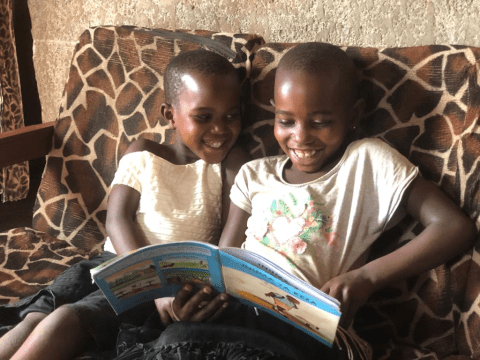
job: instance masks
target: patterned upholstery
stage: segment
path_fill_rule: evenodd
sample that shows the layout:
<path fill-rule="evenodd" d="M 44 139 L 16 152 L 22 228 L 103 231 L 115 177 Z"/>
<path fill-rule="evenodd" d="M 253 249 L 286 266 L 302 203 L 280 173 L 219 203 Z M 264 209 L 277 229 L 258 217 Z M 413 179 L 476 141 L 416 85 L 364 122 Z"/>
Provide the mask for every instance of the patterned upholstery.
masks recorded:
<path fill-rule="evenodd" d="M 163 100 L 161 77 L 170 57 L 180 51 L 201 46 L 217 51 L 230 58 L 246 79 L 245 90 L 250 100 L 246 102 L 245 130 L 240 140 L 255 158 L 280 153 L 272 129 L 274 115 L 270 103 L 276 66 L 281 56 L 294 44 L 266 43 L 255 35 L 220 34 L 202 31 L 175 32 L 127 27 L 98 27 L 87 30 L 80 38 L 75 50 L 55 130 L 54 148 L 47 158 L 47 165 L 37 197 L 32 229 L 15 229 L 0 235 L 0 302 L 14 302 L 46 285 L 65 268 L 82 258 L 91 257 L 101 251 L 105 234 L 104 226 L 108 187 L 123 151 L 138 135 L 161 141 L 171 141 L 171 135 L 159 113 L 159 106 Z M 480 49 L 468 47 L 440 46 L 382 49 L 349 47 L 345 49 L 363 71 L 362 92 L 367 104 L 367 111 L 360 125 L 362 135 L 378 137 L 390 143 L 419 166 L 423 175 L 440 186 L 480 227 L 479 204 L 480 146 L 478 120 L 480 101 L 477 61 L 480 56 Z M 480 257 L 478 246 L 448 264 L 380 291 L 360 311 L 355 327 L 362 336 L 374 345 L 375 359 L 441 359 L 455 353 L 480 357 L 480 295 Z M 371 256 L 375 258 L 409 240 L 422 229 L 410 219 L 404 221 L 379 239 Z"/>
<path fill-rule="evenodd" d="M 15 42 L 15 38 L 13 30 L 13 0 L 0 0 L 0 132 L 5 132 L 17 129 L 24 126 L 24 121 L 20 85 Z M 2 202 L 19 200 L 26 197 L 29 189 L 29 173 L 28 162 L 24 162 L 6 167 L 0 169 L 0 193 Z"/>
<path fill-rule="evenodd" d="M 383 49 L 350 47 L 344 48 L 363 72 L 361 92 L 367 103 L 366 113 L 360 124 L 362 135 L 381 138 L 396 148 L 419 167 L 423 176 L 437 184 L 453 199 L 480 225 L 479 205 L 480 165 L 477 158 L 480 153 L 480 129 L 478 124 L 479 106 L 478 61 L 480 49 L 465 47 L 441 46 L 425 46 L 421 47 Z M 479 253 L 475 250 L 473 263 L 471 251 L 448 264 L 409 280 L 390 287 L 374 295 L 366 306 L 360 310 L 355 326 L 358 332 L 374 346 L 374 358 L 390 359 L 441 358 L 458 352 L 480 356 L 479 337 Z M 249 124 L 243 141 L 255 157 L 280 153 L 274 137 L 272 129 L 274 116 L 271 104 L 275 71 L 281 57 L 293 44 L 267 43 L 256 51 L 251 71 L 251 98 Z M 405 220 L 377 241 L 372 258 L 379 256 L 411 238 L 422 229 L 410 219 Z M 467 299 L 463 298 L 467 290 Z"/>
<path fill-rule="evenodd" d="M 247 74 L 245 63 L 253 49 L 264 41 L 257 36 L 215 33 L 206 31 L 180 31 L 176 32 L 128 27 L 99 27 L 86 30 L 81 36 L 75 49 L 54 132 L 54 147 L 48 156 L 34 211 L 32 229 L 14 229 L 0 235 L 0 303 L 14 302 L 34 292 L 48 284 L 65 269 L 81 259 L 94 256 L 101 251 L 106 234 L 104 225 L 106 213 L 108 190 L 120 158 L 130 143 L 140 136 L 163 142 L 172 140 L 167 124 L 161 117 L 159 109 L 163 101 L 162 76 L 166 66 L 172 56 L 182 51 L 203 47 L 218 52 L 231 60 L 244 78 Z"/>

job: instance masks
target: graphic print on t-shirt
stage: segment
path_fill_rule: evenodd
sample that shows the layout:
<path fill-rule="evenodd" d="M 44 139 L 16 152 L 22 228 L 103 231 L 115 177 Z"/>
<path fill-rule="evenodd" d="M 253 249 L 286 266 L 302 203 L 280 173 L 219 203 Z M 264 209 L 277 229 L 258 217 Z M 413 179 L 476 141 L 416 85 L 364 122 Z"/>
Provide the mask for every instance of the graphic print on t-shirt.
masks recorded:
<path fill-rule="evenodd" d="M 323 242 L 330 246 L 334 244 L 337 236 L 332 227 L 332 219 L 330 215 L 326 213 L 321 203 L 315 202 L 313 197 L 307 193 L 304 197 L 290 193 L 286 197 L 273 200 L 269 208 L 264 211 L 265 221 L 254 229 L 249 229 L 254 237 L 263 244 L 272 248 L 288 257 L 301 255 L 310 249 L 310 251 L 317 251 L 312 248 L 314 243 Z"/>

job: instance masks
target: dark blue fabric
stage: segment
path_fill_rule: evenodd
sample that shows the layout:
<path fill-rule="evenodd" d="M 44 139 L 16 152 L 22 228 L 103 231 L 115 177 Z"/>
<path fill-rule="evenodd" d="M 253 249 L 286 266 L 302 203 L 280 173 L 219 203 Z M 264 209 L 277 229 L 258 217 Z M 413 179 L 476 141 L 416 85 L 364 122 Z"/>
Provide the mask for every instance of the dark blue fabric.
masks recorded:
<path fill-rule="evenodd" d="M 213 359 L 238 360 L 243 359 L 268 360 L 273 359 L 302 360 L 303 356 L 298 350 L 270 335 L 258 330 L 228 325 L 209 323 L 194 323 L 178 322 L 171 325 L 162 333 L 158 339 L 146 344 L 138 343 L 122 353 L 116 360 L 134 360 L 161 359 L 168 360 L 194 360 Z M 125 328 L 120 332 L 119 340 L 126 332 L 134 330 Z"/>
<path fill-rule="evenodd" d="M 122 323 L 132 324 L 136 326 L 142 326 L 152 314 L 156 316 L 157 312 L 153 301 L 147 302 L 118 315 L 116 314 L 101 290 L 97 290 L 75 303 L 70 305 L 76 312 L 81 321 L 84 332 L 89 334 L 93 338 L 99 350 L 107 350 L 113 348 L 116 343 L 119 330 Z M 151 328 L 155 331 L 161 324 Z"/>
<path fill-rule="evenodd" d="M 231 299 L 230 305 L 220 318 L 211 323 L 187 323 L 183 322 L 175 323 L 162 332 L 158 339 L 149 343 L 141 340 L 156 336 L 150 331 L 159 331 L 160 327 L 158 315 L 153 314 L 148 325 L 140 327 L 124 324 L 120 331 L 117 342 L 117 350 L 119 357 L 115 360 L 144 359 L 276 359 L 335 359 L 342 360 L 347 358 L 346 352 L 335 347 L 329 348 L 302 331 L 267 313 L 257 310 L 252 307 Z M 226 353 L 229 357 L 223 357 Z"/>
<path fill-rule="evenodd" d="M 50 285 L 35 294 L 25 298 L 14 304 L 0 306 L 0 336 L 1 336 L 21 321 L 29 312 L 40 312 L 48 314 L 60 306 L 66 304 L 78 301 L 99 288 L 91 281 L 90 270 L 115 256 L 116 255 L 110 252 L 105 252 L 100 255 L 90 260 L 82 260 L 66 270 Z"/>

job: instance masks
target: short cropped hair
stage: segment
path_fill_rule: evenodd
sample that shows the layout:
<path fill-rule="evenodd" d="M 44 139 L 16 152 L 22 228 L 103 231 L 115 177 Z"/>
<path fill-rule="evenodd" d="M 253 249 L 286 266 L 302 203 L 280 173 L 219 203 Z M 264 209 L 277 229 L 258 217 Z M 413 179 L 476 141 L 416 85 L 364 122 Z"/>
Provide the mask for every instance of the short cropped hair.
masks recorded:
<path fill-rule="evenodd" d="M 164 81 L 164 92 L 166 104 L 174 104 L 183 90 L 183 85 L 181 80 L 183 75 L 194 72 L 203 75 L 232 75 L 238 79 L 238 75 L 232 64 L 224 57 L 214 52 L 203 49 L 193 50 L 194 51 L 183 52 L 171 59 L 165 70 L 163 81 Z"/>
<path fill-rule="evenodd" d="M 338 70 L 343 78 L 345 84 L 351 84 L 352 98 L 355 102 L 359 97 L 358 88 L 359 79 L 360 79 L 359 73 L 352 59 L 339 47 L 331 44 L 318 42 L 311 42 L 309 43 L 302 43 L 297 45 L 288 51 L 281 59 L 277 68 L 277 72 L 282 70 L 299 71 L 304 71 L 314 75 L 327 71 Z"/>

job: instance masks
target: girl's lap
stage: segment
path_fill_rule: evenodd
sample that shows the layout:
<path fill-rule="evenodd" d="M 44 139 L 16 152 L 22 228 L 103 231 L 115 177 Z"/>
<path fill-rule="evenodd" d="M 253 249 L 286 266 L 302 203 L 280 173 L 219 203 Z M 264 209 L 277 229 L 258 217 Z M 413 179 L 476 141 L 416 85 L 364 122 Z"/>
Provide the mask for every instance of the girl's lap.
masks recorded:
<path fill-rule="evenodd" d="M 115 254 L 109 252 L 105 252 L 89 260 L 82 260 L 66 270 L 50 285 L 31 296 L 24 299 L 15 305 L 21 320 L 30 312 L 40 312 L 48 314 L 52 312 L 57 308 L 65 304 L 70 304 L 81 300 L 97 290 L 99 288 L 91 281 L 90 269 L 91 269 L 116 256 Z"/>
<path fill-rule="evenodd" d="M 186 358 L 193 359 L 203 359 L 207 353 L 214 358 L 218 356 L 225 359 L 239 358 L 240 353 L 244 359 L 319 359 L 347 359 L 346 352 L 335 347 L 331 349 L 320 343 L 300 330 L 269 314 L 232 300 L 229 307 L 219 318 L 212 322 L 201 323 L 189 322 L 177 322 L 169 326 L 159 334 L 158 327 L 159 321 L 151 321 L 148 325 L 139 327 L 123 324 L 120 331 L 117 342 L 117 353 L 122 354 L 114 360 L 139 360 L 156 359 L 160 355 L 164 358 L 179 360 Z M 155 340 L 146 343 L 143 341 L 156 336 Z"/>

